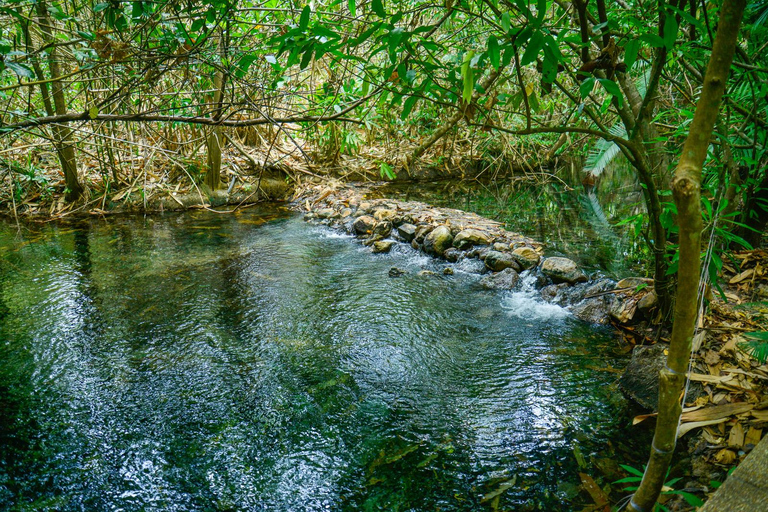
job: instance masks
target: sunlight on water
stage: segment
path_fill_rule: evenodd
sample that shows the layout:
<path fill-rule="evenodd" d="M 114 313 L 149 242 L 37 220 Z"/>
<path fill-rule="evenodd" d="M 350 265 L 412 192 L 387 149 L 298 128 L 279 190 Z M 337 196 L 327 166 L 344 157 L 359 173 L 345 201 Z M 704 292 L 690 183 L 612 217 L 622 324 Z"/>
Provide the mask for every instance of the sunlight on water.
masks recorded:
<path fill-rule="evenodd" d="M 579 323 L 561 309 L 539 302 L 524 276 L 522 291 L 505 294 L 482 288 L 476 262 L 438 262 L 399 242 L 389 254 L 374 254 L 357 241 L 324 228 L 311 227 L 285 212 L 255 211 L 229 215 L 196 212 L 152 218 L 91 220 L 75 224 L 0 231 L 0 357 L 0 510 L 222 510 L 477 510 L 489 507 L 482 497 L 501 489 L 499 507 L 518 510 L 568 510 L 584 508 L 583 497 L 562 490 L 578 488 L 580 470 L 572 454 L 576 445 L 589 461 L 609 453 L 609 440 L 619 435 L 624 401 L 616 391 L 613 374 L 590 370 L 605 364 L 622 365 L 609 332 Z M 399 278 L 387 276 L 393 266 L 407 271 Z"/>

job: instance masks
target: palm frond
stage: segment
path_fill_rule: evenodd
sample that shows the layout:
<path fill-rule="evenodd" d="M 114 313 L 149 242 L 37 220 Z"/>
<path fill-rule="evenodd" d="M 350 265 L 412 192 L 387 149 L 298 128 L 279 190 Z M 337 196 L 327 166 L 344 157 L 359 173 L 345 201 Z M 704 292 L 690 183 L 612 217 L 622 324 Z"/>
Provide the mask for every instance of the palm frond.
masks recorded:
<path fill-rule="evenodd" d="M 758 332 L 753 332 L 744 334 L 749 338 L 743 345 L 745 351 L 757 360 L 761 364 L 768 362 L 768 332 L 760 331 Z"/>

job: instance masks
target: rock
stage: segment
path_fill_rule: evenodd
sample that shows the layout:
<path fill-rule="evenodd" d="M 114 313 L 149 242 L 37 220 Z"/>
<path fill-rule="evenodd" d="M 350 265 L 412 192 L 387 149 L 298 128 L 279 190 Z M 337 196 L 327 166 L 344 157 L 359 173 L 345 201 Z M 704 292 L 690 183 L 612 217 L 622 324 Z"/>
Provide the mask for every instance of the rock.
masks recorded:
<path fill-rule="evenodd" d="M 616 283 L 615 289 L 635 289 L 643 287 L 653 287 L 653 280 L 645 278 L 637 277 L 630 277 L 621 280 Z"/>
<path fill-rule="evenodd" d="M 308 213 L 304 214 L 303 220 L 308 221 L 312 220 L 317 217 L 316 216 L 315 213 L 311 212 L 306 212 Z"/>
<path fill-rule="evenodd" d="M 434 276 L 437 274 L 433 271 L 427 270 L 420 270 L 417 275 L 420 276 Z"/>
<path fill-rule="evenodd" d="M 433 227 L 427 224 L 421 224 L 423 225 L 418 225 L 415 234 L 414 240 L 420 244 L 424 242 L 425 237 L 432 231 Z"/>
<path fill-rule="evenodd" d="M 520 266 L 516 262 L 509 253 L 505 253 L 491 250 L 486 253 L 484 261 L 487 268 L 495 272 L 499 272 L 505 269 L 510 268 L 514 269 L 516 272 L 521 270 Z"/>
<path fill-rule="evenodd" d="M 373 253 L 385 253 L 389 252 L 394 244 L 394 241 L 388 240 L 383 240 L 381 241 L 377 241 L 373 243 Z"/>
<path fill-rule="evenodd" d="M 666 365 L 666 356 L 663 351 L 668 347 L 662 344 L 647 346 L 636 346 L 633 350 L 630 362 L 619 380 L 620 387 L 628 397 L 634 400 L 645 409 L 656 410 L 658 401 L 659 379 L 659 371 Z"/>
<path fill-rule="evenodd" d="M 444 252 L 443 257 L 448 261 L 454 263 L 460 260 L 463 252 L 453 247 L 450 247 Z"/>
<path fill-rule="evenodd" d="M 449 227 L 444 225 L 440 225 L 430 232 L 424 239 L 424 251 L 429 254 L 440 256 L 451 246 L 453 239 Z"/>
<path fill-rule="evenodd" d="M 443 274 L 446 275 L 454 275 L 454 269 L 450 267 L 447 267 L 443 270 Z"/>
<path fill-rule="evenodd" d="M 620 324 L 628 324 L 634 320 L 637 309 L 637 300 L 635 297 L 617 296 L 610 309 L 610 315 L 614 320 Z"/>
<path fill-rule="evenodd" d="M 543 287 L 540 291 L 540 295 L 544 301 L 561 305 L 567 305 L 567 300 L 564 295 L 564 290 L 568 288 L 568 283 L 561 283 L 559 284 L 554 284 Z"/>
<path fill-rule="evenodd" d="M 421 248 L 421 244 L 419 244 L 415 239 L 411 241 L 411 245 L 413 249 L 418 250 L 422 249 Z"/>
<path fill-rule="evenodd" d="M 610 316 L 609 314 L 611 305 L 610 301 L 613 297 L 609 295 L 606 296 L 596 297 L 584 300 L 571 307 L 570 310 L 576 317 L 584 321 L 597 324 L 605 324 L 609 322 Z"/>
<path fill-rule="evenodd" d="M 359 235 L 363 235 L 371 233 L 377 221 L 373 217 L 366 215 L 364 215 L 359 217 L 354 221 L 353 226 L 354 232 Z"/>
<path fill-rule="evenodd" d="M 388 221 L 380 221 L 375 224 L 373 228 L 373 234 L 378 236 L 385 237 L 389 236 L 392 230 L 392 223 Z"/>
<path fill-rule="evenodd" d="M 541 271 L 556 283 L 561 283 L 565 282 L 571 284 L 579 282 L 585 282 L 589 279 L 578 267 L 576 263 L 569 259 L 560 257 L 549 257 L 542 263 Z"/>
<path fill-rule="evenodd" d="M 392 267 L 388 272 L 388 276 L 391 277 L 399 277 L 407 273 L 408 272 L 404 270 L 397 267 Z"/>
<path fill-rule="evenodd" d="M 644 295 L 637 303 L 637 310 L 641 313 L 647 318 L 649 318 L 651 310 L 655 308 L 658 303 L 658 298 L 655 291 L 651 290 Z"/>
<path fill-rule="evenodd" d="M 327 219 L 332 218 L 338 216 L 338 215 L 333 208 L 325 208 L 318 210 L 316 213 L 317 217 L 318 217 L 322 219 Z"/>
<path fill-rule="evenodd" d="M 397 216 L 397 211 L 390 209 L 379 209 L 374 212 L 374 219 L 381 221 L 387 221 L 392 222 Z"/>
<path fill-rule="evenodd" d="M 509 252 L 509 248 L 508 244 L 503 243 L 499 242 L 497 242 L 492 245 L 492 249 L 493 251 L 502 252 Z"/>
<path fill-rule="evenodd" d="M 453 241 L 453 246 L 459 249 L 466 249 L 475 245 L 489 245 L 491 242 L 491 237 L 486 233 L 477 229 L 470 228 L 459 231 L 456 235 Z"/>
<path fill-rule="evenodd" d="M 365 240 L 363 241 L 363 245 L 366 246 L 371 246 L 375 243 L 384 239 L 384 237 L 380 235 L 376 234 L 373 234 Z"/>
<path fill-rule="evenodd" d="M 350 208 L 343 208 L 340 213 L 340 215 L 342 218 L 346 218 L 351 216 L 353 214 L 353 210 Z"/>
<path fill-rule="evenodd" d="M 482 286 L 488 289 L 493 289 L 510 290 L 515 287 L 519 279 L 518 273 L 512 268 L 506 268 L 501 271 L 488 276 L 482 279 L 480 282 Z"/>
<path fill-rule="evenodd" d="M 401 225 L 397 228 L 397 232 L 402 239 L 407 242 L 411 242 L 415 238 L 416 230 L 416 226 L 410 223 L 406 223 Z"/>
<path fill-rule="evenodd" d="M 519 264 L 522 269 L 529 269 L 538 265 L 540 258 L 539 254 L 532 248 L 524 246 L 514 249 L 511 254 L 512 258 Z"/>

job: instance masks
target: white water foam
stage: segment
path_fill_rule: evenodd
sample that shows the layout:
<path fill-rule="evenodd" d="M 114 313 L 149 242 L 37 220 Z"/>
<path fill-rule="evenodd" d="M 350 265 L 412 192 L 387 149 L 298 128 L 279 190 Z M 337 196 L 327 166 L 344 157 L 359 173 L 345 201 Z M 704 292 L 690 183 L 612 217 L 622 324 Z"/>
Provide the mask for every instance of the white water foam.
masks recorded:
<path fill-rule="evenodd" d="M 570 312 L 566 309 L 560 306 L 543 301 L 535 287 L 536 277 L 529 272 L 525 272 L 521 274 L 521 286 L 519 291 L 512 292 L 502 300 L 502 306 L 508 315 L 525 320 L 545 321 L 560 320 L 570 316 Z"/>

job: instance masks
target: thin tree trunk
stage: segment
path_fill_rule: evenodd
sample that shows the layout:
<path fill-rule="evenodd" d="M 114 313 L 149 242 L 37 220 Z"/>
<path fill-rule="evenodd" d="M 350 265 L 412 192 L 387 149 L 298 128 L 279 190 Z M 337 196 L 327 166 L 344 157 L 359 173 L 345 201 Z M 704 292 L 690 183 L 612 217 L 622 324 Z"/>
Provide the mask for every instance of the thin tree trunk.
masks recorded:
<path fill-rule="evenodd" d="M 218 125 L 213 127 L 206 141 L 207 145 L 207 158 L 208 168 L 204 182 L 211 190 L 215 190 L 219 188 L 221 183 L 221 151 L 223 140 L 222 126 Z M 214 107 L 213 120 L 220 120 L 223 110 L 222 105 L 226 78 L 222 69 L 215 73 L 214 82 L 215 90 L 213 100 Z M 228 28 L 225 33 L 222 33 L 220 37 L 220 50 L 222 57 L 226 56 L 228 43 Z"/>
<path fill-rule="evenodd" d="M 43 43 L 51 46 L 47 57 L 51 79 L 55 79 L 51 83 L 51 95 L 53 99 L 53 109 L 50 102 L 47 84 L 41 84 L 41 91 L 46 109 L 47 115 L 67 115 L 67 106 L 62 81 L 57 79 L 62 75 L 61 70 L 56 54 L 53 35 L 53 20 L 49 17 L 47 3 L 39 0 L 36 4 L 37 22 Z M 83 189 L 78 179 L 77 164 L 75 152 L 72 140 L 72 131 L 69 127 L 62 125 L 54 125 L 52 129 L 55 147 L 65 179 L 67 192 L 66 201 L 76 201 L 82 193 Z M 38 75 L 42 74 L 42 70 L 37 65 L 36 70 Z"/>
<path fill-rule="evenodd" d="M 735 50 L 739 29 L 745 6 L 745 0 L 725 0 L 721 9 L 720 22 L 695 115 L 678 164 L 672 186 L 674 199 L 678 209 L 679 241 L 679 264 L 677 294 L 674 311 L 674 321 L 666 367 L 660 371 L 659 412 L 649 462 L 640 485 L 630 502 L 630 509 L 640 512 L 651 511 L 659 496 L 675 448 L 681 408 L 680 398 L 689 364 L 691 345 L 698 313 L 698 293 L 700 273 L 700 241 L 702 226 L 700 196 L 702 169 Z"/>

